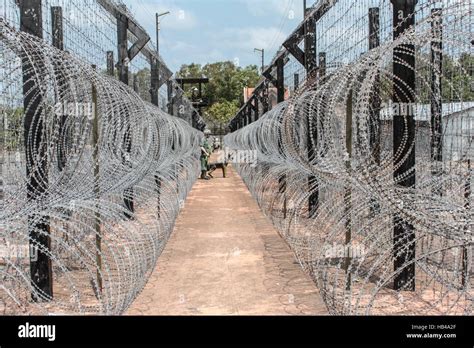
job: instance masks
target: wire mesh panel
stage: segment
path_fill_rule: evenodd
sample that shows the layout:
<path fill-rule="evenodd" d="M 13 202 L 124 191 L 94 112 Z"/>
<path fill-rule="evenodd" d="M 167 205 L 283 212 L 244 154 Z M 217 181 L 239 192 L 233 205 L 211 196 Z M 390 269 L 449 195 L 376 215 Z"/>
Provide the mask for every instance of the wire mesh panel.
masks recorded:
<path fill-rule="evenodd" d="M 396 3 L 416 3 L 412 1 L 337 1 L 318 22 L 316 28 L 316 44 L 319 63 L 317 78 L 302 85 L 289 100 L 281 103 L 257 121 L 227 136 L 224 143 L 236 153 L 257 152 L 258 162 L 235 161 L 239 172 L 261 207 L 293 249 L 301 265 L 316 282 L 331 314 L 472 314 L 473 303 L 472 238 L 473 219 L 471 184 L 472 179 L 474 102 L 472 71 L 474 61 L 472 41 L 472 1 L 419 1 L 410 13 L 396 11 Z M 286 64 L 290 71 L 297 71 L 303 67 L 290 59 Z M 286 85 L 292 85 L 288 75 Z"/>
<path fill-rule="evenodd" d="M 141 54 L 128 66 L 132 77 L 129 87 L 107 73 L 107 52 L 117 49 L 117 29 L 115 21 L 96 1 L 43 1 L 41 11 L 28 13 L 30 21 L 39 28 L 36 37 L 20 30 L 19 8 L 13 1 L 5 0 L 0 14 L 0 197 L 0 314 L 50 314 L 54 313 L 119 314 L 124 312 L 142 289 L 169 237 L 180 209 L 199 172 L 199 144 L 202 134 L 183 119 L 172 116 L 148 102 L 149 88 L 145 75 L 150 63 Z M 62 5 L 64 35 L 63 50 L 48 43 L 55 40 L 50 30 L 51 6 Z M 164 110 L 167 106 L 165 102 L 166 87 L 161 89 Z"/>

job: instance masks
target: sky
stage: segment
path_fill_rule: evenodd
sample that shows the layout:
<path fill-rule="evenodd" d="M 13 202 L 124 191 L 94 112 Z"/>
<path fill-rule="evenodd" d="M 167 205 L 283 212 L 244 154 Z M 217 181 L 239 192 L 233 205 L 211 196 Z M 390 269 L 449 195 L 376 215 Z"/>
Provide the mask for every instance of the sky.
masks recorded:
<path fill-rule="evenodd" d="M 156 33 L 155 24 L 155 13 L 170 11 L 170 15 L 162 17 L 160 35 L 160 53 L 171 70 L 176 72 L 182 64 L 198 63 L 203 65 L 219 61 L 231 61 L 240 66 L 246 66 L 252 64 L 260 66 L 261 56 L 259 52 L 254 52 L 254 48 L 265 49 L 265 64 L 269 63 L 286 37 L 295 29 L 302 19 L 303 13 L 303 0 L 123 0 L 131 10 L 137 20 L 147 31 L 155 42 Z M 315 2 L 308 0 L 308 6 Z"/>

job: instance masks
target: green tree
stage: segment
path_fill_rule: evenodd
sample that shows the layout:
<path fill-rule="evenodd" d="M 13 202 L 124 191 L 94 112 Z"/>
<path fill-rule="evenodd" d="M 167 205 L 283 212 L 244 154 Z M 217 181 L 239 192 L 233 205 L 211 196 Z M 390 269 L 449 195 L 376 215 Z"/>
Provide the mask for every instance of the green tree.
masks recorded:
<path fill-rule="evenodd" d="M 202 66 L 199 64 L 192 63 L 188 65 L 185 65 L 187 64 L 182 65 L 177 75 L 179 77 L 193 77 L 198 78 L 203 76 Z"/>
<path fill-rule="evenodd" d="M 208 113 L 214 121 L 220 124 L 226 124 L 234 117 L 238 110 L 238 105 L 234 102 L 224 101 L 222 102 L 216 102 L 209 108 Z"/>
<path fill-rule="evenodd" d="M 474 65 L 474 56 L 467 53 L 463 53 L 458 57 L 453 57 L 447 54 L 443 54 L 443 66 L 441 78 L 442 92 L 442 96 L 443 102 L 474 101 L 474 96 L 473 81 L 472 77 Z M 417 91 L 420 101 L 424 103 L 429 103 L 432 94 L 431 85 L 431 57 L 427 54 L 420 53 L 418 57 L 417 66 Z"/>
<path fill-rule="evenodd" d="M 177 74 L 178 77 L 186 78 L 199 77 L 205 77 L 209 78 L 209 83 L 203 87 L 203 95 L 208 98 L 210 107 L 208 111 L 209 118 L 214 121 L 223 124 L 228 122 L 235 114 L 238 110 L 238 106 L 243 102 L 243 93 L 244 87 L 254 87 L 258 82 L 260 77 L 257 66 L 253 65 L 245 67 L 239 67 L 229 61 L 207 64 L 203 66 L 196 64 L 183 65 Z M 189 85 L 185 85 L 185 93 L 190 99 L 192 95 L 192 89 L 197 86 Z"/>
<path fill-rule="evenodd" d="M 129 86 L 133 88 L 134 84 L 135 77 L 137 80 L 138 93 L 142 99 L 146 101 L 151 102 L 151 96 L 150 92 L 151 86 L 151 73 L 149 68 L 145 68 L 140 70 L 135 73 L 129 73 Z"/>
<path fill-rule="evenodd" d="M 5 150 L 10 151 L 22 146 L 23 136 L 23 108 L 15 108 L 15 109 L 0 107 L 0 113 L 2 117 L 0 117 L 0 150 L 3 146 Z M 7 128 L 4 128 L 6 124 Z"/>
<path fill-rule="evenodd" d="M 473 77 L 474 65 L 474 55 L 467 53 L 462 53 L 458 59 L 453 59 L 446 55 L 443 57 L 444 69 L 445 69 L 444 74 L 445 80 L 443 84 L 443 99 L 450 101 L 474 101 Z"/>

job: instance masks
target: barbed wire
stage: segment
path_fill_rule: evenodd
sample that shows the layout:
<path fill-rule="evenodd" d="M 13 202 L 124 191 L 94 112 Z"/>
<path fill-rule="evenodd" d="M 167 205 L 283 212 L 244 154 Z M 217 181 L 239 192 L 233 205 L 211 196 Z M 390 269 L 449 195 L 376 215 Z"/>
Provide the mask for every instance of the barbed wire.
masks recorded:
<path fill-rule="evenodd" d="M 472 280 L 473 216 L 471 191 L 474 129 L 474 96 L 472 92 L 472 2 L 458 0 L 439 3 L 426 2 L 415 10 L 416 26 L 396 39 L 385 37 L 378 47 L 367 52 L 358 48 L 362 37 L 368 43 L 368 21 L 364 33 L 357 30 L 353 43 L 348 46 L 345 36 L 354 34 L 353 29 L 329 36 L 330 25 L 321 23 L 326 40 L 328 62 L 339 62 L 344 57 L 344 64 L 329 70 L 315 82 L 305 82 L 290 100 L 279 104 L 255 122 L 225 137 L 224 143 L 237 154 L 256 152 L 257 162 L 237 160 L 236 168 L 261 207 L 293 249 L 299 262 L 317 284 L 331 314 L 472 314 L 473 304 Z M 350 16 L 361 17 L 362 2 L 340 1 L 350 7 L 327 15 L 327 21 L 347 21 L 347 28 L 353 28 Z M 431 100 L 443 100 L 439 107 L 442 129 L 437 145 L 440 149 L 433 158 Z M 415 90 L 409 88 L 392 70 L 394 64 L 404 65 L 417 76 Z M 392 102 L 393 94 L 409 93 L 411 111 L 396 109 L 399 104 Z M 434 4 L 442 8 L 442 36 L 431 28 L 438 17 L 431 12 Z M 392 128 L 396 116 L 404 126 L 397 139 L 393 138 Z M 442 71 L 430 58 L 431 51 L 443 56 L 444 62 Z M 397 287 L 397 278 L 409 269 L 413 271 L 407 282 Z M 414 120 L 414 142 L 410 141 L 409 116 Z M 430 83 L 439 80 L 443 91 L 439 95 L 439 88 Z M 413 152 L 416 157 L 412 166 L 408 154 Z M 416 179 L 416 185 L 402 185 L 408 181 Z M 309 203 L 315 196 L 317 203 L 312 209 Z M 393 52 L 403 52 L 406 61 L 401 58 Z M 401 144 L 394 154 L 395 139 Z M 412 65 L 410 56 L 416 58 L 416 64 Z M 395 236 L 396 231 L 404 230 L 402 235 Z"/>
<path fill-rule="evenodd" d="M 54 48 L 38 38 L 16 30 L 2 18 L 0 22 L 0 67 L 1 111 L 6 124 L 2 127 L 0 205 L 0 244 L 2 251 L 0 258 L 0 312 L 4 314 L 98 313 L 119 314 L 125 311 L 144 286 L 173 228 L 174 222 L 187 194 L 198 175 L 200 133 L 183 120 L 169 115 L 143 100 L 129 87 L 93 68 L 81 58 Z M 32 280 L 36 274 L 30 274 L 30 260 L 45 255 L 51 262 L 51 273 L 54 295 L 44 293 Z M 134 202 L 133 212 L 126 205 L 127 199 Z M 21 130 L 27 119 L 30 124 L 23 135 Z M 49 239 L 48 245 L 41 241 L 46 235 Z"/>

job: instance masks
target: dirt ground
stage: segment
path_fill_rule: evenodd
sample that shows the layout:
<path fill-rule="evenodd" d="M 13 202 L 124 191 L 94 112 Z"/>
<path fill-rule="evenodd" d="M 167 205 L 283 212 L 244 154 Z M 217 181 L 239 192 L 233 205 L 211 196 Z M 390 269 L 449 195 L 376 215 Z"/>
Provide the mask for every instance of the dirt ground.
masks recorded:
<path fill-rule="evenodd" d="M 296 262 L 292 252 L 268 220 L 261 212 L 241 179 L 232 168 L 228 167 L 227 178 L 223 178 L 221 170 L 217 170 L 214 174 L 215 179 L 209 181 L 199 180 L 193 188 L 177 221 L 174 231 L 145 288 L 125 314 L 131 315 L 289 315 L 299 314 L 324 315 L 328 314 L 317 288 Z"/>

